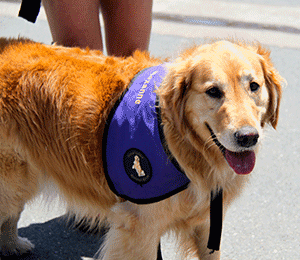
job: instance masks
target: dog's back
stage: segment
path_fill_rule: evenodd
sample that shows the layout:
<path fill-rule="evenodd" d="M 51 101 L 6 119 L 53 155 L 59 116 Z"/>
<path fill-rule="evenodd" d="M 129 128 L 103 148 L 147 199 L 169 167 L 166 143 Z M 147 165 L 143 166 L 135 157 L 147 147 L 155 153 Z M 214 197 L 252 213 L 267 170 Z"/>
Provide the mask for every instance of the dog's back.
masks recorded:
<path fill-rule="evenodd" d="M 142 69 L 157 63 L 146 54 L 136 53 L 136 57 L 127 59 L 119 58 L 105 58 L 100 52 L 43 45 L 26 40 L 14 40 L 0 39 L 0 195 L 0 226 L 3 225 L 0 240 L 9 241 L 10 239 L 3 238 L 5 232 L 11 235 L 13 241 L 16 230 L 16 224 L 25 203 L 36 195 L 49 180 L 56 183 L 61 191 L 63 196 L 69 203 L 71 209 L 80 211 L 82 216 L 95 217 L 104 212 L 117 201 L 116 197 L 110 190 L 106 182 L 103 171 L 101 150 L 102 144 L 102 136 L 106 118 L 114 102 L 124 90 L 133 76 Z M 27 251 L 31 246 L 28 241 L 23 242 L 21 240 L 0 245 L 3 252 L 20 252 Z"/>

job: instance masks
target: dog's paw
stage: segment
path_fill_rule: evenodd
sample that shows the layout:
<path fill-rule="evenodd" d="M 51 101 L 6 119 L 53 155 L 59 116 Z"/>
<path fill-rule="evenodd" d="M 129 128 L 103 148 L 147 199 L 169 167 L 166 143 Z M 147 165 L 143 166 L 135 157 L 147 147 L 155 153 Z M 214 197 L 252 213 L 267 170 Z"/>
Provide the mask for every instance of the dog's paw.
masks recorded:
<path fill-rule="evenodd" d="M 2 244 L 1 249 L 1 253 L 3 256 L 16 255 L 21 255 L 30 252 L 34 247 L 34 246 L 27 238 L 17 237 L 16 241 L 9 241 L 8 243 L 4 244 Z"/>

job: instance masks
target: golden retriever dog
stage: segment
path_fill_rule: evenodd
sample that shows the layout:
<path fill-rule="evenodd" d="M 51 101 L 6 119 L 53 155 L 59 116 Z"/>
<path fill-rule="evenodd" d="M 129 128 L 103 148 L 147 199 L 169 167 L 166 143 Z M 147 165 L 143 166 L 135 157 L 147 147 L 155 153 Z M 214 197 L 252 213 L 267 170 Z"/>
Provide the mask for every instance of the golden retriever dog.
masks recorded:
<path fill-rule="evenodd" d="M 217 41 L 188 49 L 172 62 L 166 62 L 167 73 L 155 91 L 158 98 L 165 143 L 169 150 L 169 159 L 175 159 L 184 174 L 190 181 L 186 188 L 179 192 L 154 203 L 138 204 L 118 196 L 110 188 L 103 164 L 103 142 L 108 118 L 111 111 L 137 73 L 146 68 L 159 65 L 164 61 L 150 57 L 147 53 L 137 51 L 129 58 L 106 57 L 101 52 L 56 46 L 49 46 L 23 39 L 2 39 L 0 41 L 0 247 L 3 255 L 22 254 L 34 247 L 26 238 L 17 237 L 17 223 L 25 203 L 31 200 L 45 188 L 56 185 L 61 197 L 66 201 L 70 212 L 77 215 L 78 220 L 84 219 L 93 223 L 108 223 L 110 228 L 98 256 L 104 260 L 156 260 L 160 237 L 169 231 L 176 234 L 183 254 L 209 260 L 220 259 L 220 251 L 207 249 L 210 227 L 210 205 L 211 195 L 222 189 L 224 214 L 229 205 L 240 193 L 255 165 L 255 160 L 265 127 L 268 123 L 275 128 L 277 124 L 281 92 L 281 77 L 272 65 L 268 51 L 259 45 L 233 41 Z M 141 172 L 146 170 L 139 156 L 135 166 L 132 160 L 129 169 Z"/>

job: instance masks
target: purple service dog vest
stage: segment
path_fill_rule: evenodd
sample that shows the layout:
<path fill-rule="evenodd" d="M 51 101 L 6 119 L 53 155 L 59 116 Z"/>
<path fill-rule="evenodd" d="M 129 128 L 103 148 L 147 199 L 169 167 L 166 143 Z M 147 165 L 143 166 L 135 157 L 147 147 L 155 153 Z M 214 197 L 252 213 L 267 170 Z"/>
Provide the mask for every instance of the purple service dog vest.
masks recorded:
<path fill-rule="evenodd" d="M 147 68 L 135 76 L 129 87 L 115 105 L 110 114 L 105 128 L 103 142 L 103 160 L 106 177 L 111 190 L 117 195 L 125 199 L 138 204 L 154 203 L 169 197 L 187 188 L 190 181 L 183 172 L 175 159 L 174 159 L 166 146 L 161 121 L 158 100 L 156 96 L 155 89 L 159 87 L 167 71 L 164 65 Z"/>

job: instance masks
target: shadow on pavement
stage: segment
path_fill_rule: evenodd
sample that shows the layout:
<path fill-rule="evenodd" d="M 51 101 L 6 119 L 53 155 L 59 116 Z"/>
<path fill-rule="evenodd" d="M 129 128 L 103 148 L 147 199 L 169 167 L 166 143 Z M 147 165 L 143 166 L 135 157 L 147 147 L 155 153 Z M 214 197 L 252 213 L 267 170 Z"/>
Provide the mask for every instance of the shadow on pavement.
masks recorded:
<path fill-rule="evenodd" d="M 72 227 L 71 223 L 63 217 L 60 217 L 41 224 L 31 224 L 30 226 L 18 229 L 19 236 L 28 238 L 35 246 L 34 250 L 30 253 L 18 257 L 18 259 L 23 260 L 65 260 L 69 259 L 76 260 L 81 260 L 81 257 L 93 257 L 100 247 L 104 237 L 105 231 L 104 229 L 95 234 L 87 234 L 77 228 Z M 1 256 L 1 260 L 17 259 L 15 257 L 5 257 Z"/>
<path fill-rule="evenodd" d="M 97 232 L 88 232 L 84 226 L 80 227 L 75 227 L 73 220 L 67 222 L 65 216 L 56 218 L 44 223 L 38 224 L 32 224 L 27 227 L 18 229 L 19 236 L 28 238 L 35 246 L 32 252 L 17 257 L 17 259 L 22 260 L 82 260 L 82 257 L 92 258 L 96 254 L 102 243 L 107 229 L 104 228 Z M 8 257 L 0 256 L 0 260 L 11 260 L 16 258 L 16 256 L 12 256 Z M 159 244 L 157 260 L 162 260 L 161 249 Z"/>

